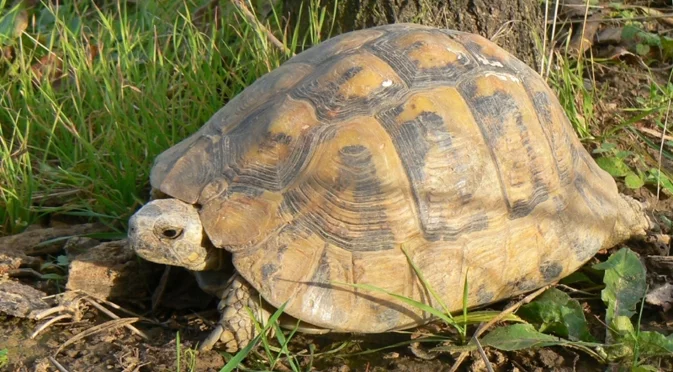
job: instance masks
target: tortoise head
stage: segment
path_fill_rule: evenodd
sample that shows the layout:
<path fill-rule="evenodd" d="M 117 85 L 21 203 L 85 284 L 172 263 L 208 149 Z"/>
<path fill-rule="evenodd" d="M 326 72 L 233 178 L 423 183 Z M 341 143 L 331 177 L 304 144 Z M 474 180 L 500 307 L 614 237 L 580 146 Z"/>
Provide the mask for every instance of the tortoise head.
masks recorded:
<path fill-rule="evenodd" d="M 134 214 L 129 221 L 128 235 L 131 246 L 138 255 L 146 260 L 167 265 L 180 266 L 197 271 L 216 269 L 220 267 L 224 251 L 213 247 L 208 238 L 205 236 L 197 208 L 180 200 L 170 198 L 151 201 Z"/>

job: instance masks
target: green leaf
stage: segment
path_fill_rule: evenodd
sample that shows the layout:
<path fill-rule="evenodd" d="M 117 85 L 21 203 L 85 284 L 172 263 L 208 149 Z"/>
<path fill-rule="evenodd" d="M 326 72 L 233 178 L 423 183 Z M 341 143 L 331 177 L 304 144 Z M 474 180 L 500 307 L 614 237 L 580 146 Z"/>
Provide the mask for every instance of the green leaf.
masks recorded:
<path fill-rule="evenodd" d="M 668 176 L 662 172 L 660 173 L 658 169 L 652 167 L 647 173 L 646 180 L 648 183 L 656 185 L 658 180 L 662 187 L 666 189 L 669 192 L 673 194 L 673 183 Z"/>
<path fill-rule="evenodd" d="M 636 333 L 630 318 L 631 317 L 621 315 L 620 316 L 616 316 L 612 323 L 612 327 L 622 335 L 630 335 L 634 338 Z"/>
<path fill-rule="evenodd" d="M 25 29 L 25 25 L 27 21 L 27 16 L 20 1 L 16 6 L 9 10 L 4 15 L 0 16 L 0 45 L 5 44 L 14 39 L 18 38 L 23 30 Z"/>
<path fill-rule="evenodd" d="M 604 170 L 614 177 L 622 177 L 627 175 L 631 171 L 627 165 L 623 161 L 623 160 L 616 157 L 607 157 L 603 156 L 596 159 L 597 164 Z"/>
<path fill-rule="evenodd" d="M 588 276 L 585 274 L 581 272 L 575 272 L 571 274 L 560 280 L 560 283 L 567 285 L 582 283 L 584 283 L 590 285 L 596 285 L 597 283 Z"/>
<path fill-rule="evenodd" d="M 607 142 L 603 142 L 600 146 L 592 151 L 592 153 L 599 154 L 606 153 L 610 153 L 617 149 L 617 145 L 612 143 Z"/>
<path fill-rule="evenodd" d="M 673 334 L 667 337 L 658 332 L 648 331 L 643 331 L 639 333 L 637 340 L 638 344 L 639 352 L 641 356 L 653 357 L 660 356 L 669 356 L 673 355 Z"/>
<path fill-rule="evenodd" d="M 56 259 L 56 263 L 61 266 L 65 266 L 65 267 L 69 266 L 69 262 L 70 264 L 68 257 L 65 255 L 58 255 Z"/>
<path fill-rule="evenodd" d="M 628 188 L 633 189 L 637 189 L 643 186 L 644 185 L 644 181 L 640 176 L 633 172 L 631 172 L 625 176 L 625 184 Z"/>
<path fill-rule="evenodd" d="M 642 44 L 641 43 L 637 44 L 635 49 L 637 54 L 641 56 L 645 56 L 645 55 L 649 54 L 650 50 L 650 46 L 646 44 Z"/>
<path fill-rule="evenodd" d="M 0 368 L 4 367 L 9 363 L 8 350 L 6 349 L 1 349 L 0 352 Z"/>
<path fill-rule="evenodd" d="M 638 365 L 640 366 L 635 366 L 631 368 L 631 372 L 658 372 L 659 370 L 659 368 L 653 366 L 647 365 Z"/>
<path fill-rule="evenodd" d="M 513 351 L 538 347 L 542 347 L 566 344 L 568 342 L 557 337 L 538 332 L 531 324 L 515 324 L 507 326 L 496 328 L 481 339 L 481 343 L 484 345 L 507 351 Z"/>
<path fill-rule="evenodd" d="M 639 33 L 643 32 L 638 28 L 631 25 L 627 25 L 623 27 L 621 35 L 621 39 L 625 41 L 630 41 L 635 39 Z"/>
<path fill-rule="evenodd" d="M 606 323 L 613 327 L 613 322 L 620 316 L 631 317 L 635 312 L 636 305 L 638 304 L 645 293 L 646 285 L 645 269 L 638 256 L 628 248 L 623 248 L 611 255 L 607 261 L 594 265 L 593 268 L 601 270 L 605 270 L 604 277 L 605 288 L 601 291 L 601 298 L 607 306 L 606 317 Z"/>
<path fill-rule="evenodd" d="M 663 36 L 661 38 L 661 45 L 662 53 L 665 59 L 667 60 L 673 57 L 673 39 Z"/>
<path fill-rule="evenodd" d="M 588 328 L 582 307 L 578 301 L 572 298 L 567 294 L 555 288 L 551 288 L 546 291 L 533 302 L 527 305 L 521 307 L 517 314 L 524 319 L 537 325 L 540 331 L 552 334 L 575 341 L 595 341 L 591 335 Z"/>

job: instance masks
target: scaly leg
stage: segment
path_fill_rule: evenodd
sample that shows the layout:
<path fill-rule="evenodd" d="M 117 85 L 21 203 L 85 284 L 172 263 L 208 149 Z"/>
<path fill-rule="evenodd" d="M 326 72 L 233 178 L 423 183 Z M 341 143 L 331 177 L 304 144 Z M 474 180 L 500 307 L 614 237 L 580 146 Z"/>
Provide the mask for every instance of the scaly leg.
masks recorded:
<path fill-rule="evenodd" d="M 226 351 L 232 353 L 244 348 L 257 334 L 254 321 L 256 320 L 262 324 L 266 324 L 271 316 L 270 312 L 264 309 L 259 303 L 259 296 L 257 291 L 239 275 L 235 274 L 226 290 L 223 292 L 221 300 L 218 306 L 218 310 L 221 315 L 220 322 L 200 346 L 200 350 L 210 350 L 218 340 L 224 343 Z M 250 317 L 250 312 L 254 315 L 254 319 Z"/>

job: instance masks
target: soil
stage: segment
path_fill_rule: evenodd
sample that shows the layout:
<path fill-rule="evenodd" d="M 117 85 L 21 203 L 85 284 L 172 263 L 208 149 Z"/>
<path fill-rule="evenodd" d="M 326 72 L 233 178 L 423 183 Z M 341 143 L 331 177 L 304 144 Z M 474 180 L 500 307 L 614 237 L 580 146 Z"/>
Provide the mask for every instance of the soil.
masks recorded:
<path fill-rule="evenodd" d="M 9 363 L 3 371 L 58 371 L 49 359 L 49 355 L 69 371 L 218 371 L 225 363 L 225 358 L 217 351 L 195 352 L 196 343 L 206 335 L 203 322 L 190 322 L 178 317 L 174 319 L 180 332 L 180 347 L 176 343 L 176 329 L 137 324 L 138 328 L 147 333 L 150 339 L 146 341 L 124 328 L 99 333 L 76 342 L 54 356 L 55 351 L 73 336 L 100 323 L 106 317 L 95 310 L 89 310 L 80 322 L 52 326 L 48 331 L 33 339 L 28 338 L 37 326 L 38 322 L 6 316 L 0 316 L 0 345 L 8 351 Z M 444 354 L 432 360 L 426 360 L 415 357 L 409 348 L 402 347 L 372 354 L 348 357 L 348 352 L 341 352 L 332 357 L 316 357 L 312 362 L 314 370 L 339 372 L 350 371 L 449 371 L 456 359 Z M 582 354 L 562 348 L 549 348 L 515 353 L 505 353 L 495 350 L 487 350 L 486 355 L 492 367 L 499 371 L 543 371 L 551 369 L 561 371 L 602 371 L 601 365 Z M 365 337 L 338 335 L 318 338 L 299 335 L 291 343 L 290 348 L 298 352 L 313 345 L 315 353 L 332 350 L 334 346 L 346 341 L 352 342 L 349 352 L 377 347 L 382 347 L 405 339 L 404 335 L 384 335 Z M 485 363 L 477 353 L 473 352 L 459 371 L 486 371 Z M 311 360 L 307 357 L 298 359 L 305 369 Z M 180 350 L 180 360 L 178 369 L 178 350 Z M 285 370 L 281 365 L 276 370 Z"/>

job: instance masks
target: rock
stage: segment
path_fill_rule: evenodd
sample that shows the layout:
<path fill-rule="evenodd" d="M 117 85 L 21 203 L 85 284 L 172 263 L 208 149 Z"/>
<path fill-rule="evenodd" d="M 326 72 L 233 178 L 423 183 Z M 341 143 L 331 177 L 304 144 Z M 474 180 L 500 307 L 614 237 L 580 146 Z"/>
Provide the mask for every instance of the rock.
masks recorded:
<path fill-rule="evenodd" d="M 646 303 L 653 305 L 662 307 L 663 311 L 666 312 L 670 310 L 673 305 L 673 285 L 669 283 L 666 283 L 651 290 L 645 297 Z"/>
<path fill-rule="evenodd" d="M 35 319 L 35 314 L 47 309 L 51 306 L 42 299 L 47 296 L 47 294 L 32 287 L 19 282 L 5 279 L 0 279 L 0 311 L 12 316 L 24 318 Z"/>
<path fill-rule="evenodd" d="M 61 227 L 52 227 L 40 229 L 31 229 L 19 234 L 7 236 L 0 238 L 0 252 L 7 250 L 20 251 L 27 255 L 54 254 L 64 247 L 66 240 L 61 238 L 72 236 L 78 236 L 106 231 L 109 229 L 101 224 L 93 224 L 84 224 Z"/>
<path fill-rule="evenodd" d="M 77 256 L 84 253 L 90 249 L 100 244 L 98 240 L 86 237 L 77 236 L 72 238 L 68 239 L 63 248 L 69 260 L 73 260 Z"/>
<path fill-rule="evenodd" d="M 82 253 L 71 258 L 68 280 L 66 287 L 70 291 L 80 290 L 99 299 L 136 299 L 148 296 L 146 285 L 145 270 L 143 270 L 140 263 L 136 258 L 134 251 L 129 247 L 127 239 L 102 243 Z M 76 248 L 71 248 L 68 252 L 76 252 Z"/>
<path fill-rule="evenodd" d="M 42 228 L 38 226 L 32 226 L 22 233 L 3 237 L 0 237 L 0 275 L 10 273 L 20 267 L 32 267 L 37 269 L 40 265 L 42 260 L 36 257 L 31 257 L 45 254 L 54 254 L 61 250 L 66 242 L 65 237 L 82 235 L 106 231 L 108 228 L 100 224 L 82 224 L 69 226 Z"/>

